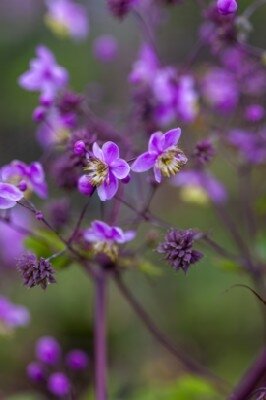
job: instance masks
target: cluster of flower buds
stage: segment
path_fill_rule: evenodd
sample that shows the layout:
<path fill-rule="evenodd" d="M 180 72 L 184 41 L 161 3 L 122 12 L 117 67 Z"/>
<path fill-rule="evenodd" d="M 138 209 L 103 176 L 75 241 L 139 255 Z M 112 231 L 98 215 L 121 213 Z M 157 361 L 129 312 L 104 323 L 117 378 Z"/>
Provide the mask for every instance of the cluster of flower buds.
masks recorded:
<path fill-rule="evenodd" d="M 49 394 L 59 398 L 64 398 L 71 395 L 75 388 L 75 381 L 82 373 L 88 369 L 89 363 L 89 357 L 85 351 L 78 349 L 71 350 L 64 356 L 63 356 L 60 344 L 56 339 L 50 336 L 46 336 L 40 338 L 36 343 L 35 351 L 36 359 L 37 360 L 30 363 L 27 368 L 27 374 L 29 378 L 41 390 L 44 386 Z"/>

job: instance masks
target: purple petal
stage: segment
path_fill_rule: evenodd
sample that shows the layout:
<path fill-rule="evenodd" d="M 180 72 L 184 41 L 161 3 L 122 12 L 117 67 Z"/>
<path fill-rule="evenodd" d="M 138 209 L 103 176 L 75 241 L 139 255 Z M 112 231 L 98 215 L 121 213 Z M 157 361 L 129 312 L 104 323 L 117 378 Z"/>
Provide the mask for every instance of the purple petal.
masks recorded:
<path fill-rule="evenodd" d="M 113 174 L 119 179 L 123 179 L 127 177 L 130 171 L 130 168 L 126 161 L 122 159 L 116 159 L 116 160 L 112 162 L 110 166 Z"/>
<path fill-rule="evenodd" d="M 17 188 L 14 185 L 6 183 L 0 183 L 0 197 L 11 201 L 16 201 L 14 202 L 21 200 L 23 197 L 23 193 Z"/>
<path fill-rule="evenodd" d="M 134 231 L 126 231 L 128 232 L 124 232 L 124 241 L 126 242 L 130 241 L 134 239 L 136 235 L 136 232 Z"/>
<path fill-rule="evenodd" d="M 16 202 L 2 198 L 0 196 L 0 209 L 8 209 L 14 207 L 16 204 Z"/>
<path fill-rule="evenodd" d="M 31 164 L 29 169 L 30 173 L 30 178 L 33 182 L 38 183 L 43 183 L 45 179 L 45 177 L 42 165 L 38 162 L 35 162 Z"/>
<path fill-rule="evenodd" d="M 157 153 L 152 153 L 146 152 L 139 156 L 132 165 L 131 168 L 133 171 L 137 172 L 141 172 L 146 171 L 154 166 L 155 163 L 157 158 Z"/>
<path fill-rule="evenodd" d="M 109 179 L 105 180 L 103 184 L 96 188 L 101 201 L 104 201 L 109 200 L 114 197 L 118 189 L 118 179 L 113 175 L 111 171 L 109 173 Z"/>
<path fill-rule="evenodd" d="M 98 142 L 94 142 L 92 148 L 93 153 L 95 157 L 102 161 L 104 161 L 104 157 L 103 152 L 97 143 Z"/>
<path fill-rule="evenodd" d="M 150 138 L 148 146 L 148 150 L 150 153 L 153 152 L 160 154 L 163 150 L 164 147 L 165 135 L 161 133 L 163 132 L 157 132 L 153 134 L 152 134 Z"/>
<path fill-rule="evenodd" d="M 102 149 L 104 157 L 105 162 L 109 165 L 110 164 L 115 160 L 119 158 L 119 149 L 117 145 L 113 142 L 109 141 L 105 143 L 104 143 L 102 147 Z"/>
<path fill-rule="evenodd" d="M 154 174 L 156 182 L 160 183 L 162 178 L 161 171 L 158 167 L 154 166 Z"/>
<path fill-rule="evenodd" d="M 93 194 L 94 190 L 94 188 L 89 181 L 86 175 L 84 175 L 80 177 L 78 183 L 78 189 L 80 193 L 87 196 L 91 196 Z"/>
<path fill-rule="evenodd" d="M 174 129 L 173 129 L 164 134 L 165 138 L 164 149 L 166 149 L 173 146 L 177 145 L 181 134 L 181 129 L 180 128 Z"/>
<path fill-rule="evenodd" d="M 84 237 L 89 241 L 93 242 L 101 240 L 106 240 L 110 235 L 110 229 L 109 225 L 108 225 L 102 221 L 98 220 L 96 220 L 91 223 L 91 228 L 86 231 Z"/>

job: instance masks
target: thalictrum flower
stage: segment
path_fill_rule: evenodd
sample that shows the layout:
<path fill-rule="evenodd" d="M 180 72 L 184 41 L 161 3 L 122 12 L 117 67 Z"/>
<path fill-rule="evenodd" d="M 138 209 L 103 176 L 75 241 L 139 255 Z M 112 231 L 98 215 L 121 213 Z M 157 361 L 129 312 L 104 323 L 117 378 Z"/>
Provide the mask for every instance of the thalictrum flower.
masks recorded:
<path fill-rule="evenodd" d="M 41 102 L 45 104 L 47 103 L 50 104 L 55 98 L 59 90 L 63 89 L 67 85 L 68 81 L 68 73 L 66 69 L 58 65 L 53 54 L 47 47 L 43 46 L 38 46 L 36 50 L 37 58 L 32 60 L 30 63 L 30 69 L 19 77 L 19 83 L 21 87 L 29 91 L 33 91 L 40 92 L 41 96 Z"/>
<path fill-rule="evenodd" d="M 8 183 L 16 186 L 22 192 L 32 192 L 36 193 L 39 197 L 43 199 L 47 197 L 48 193 L 47 186 L 45 179 L 45 175 L 42 166 L 39 162 L 34 162 L 28 165 L 21 161 L 15 160 L 9 164 L 1 168 L 0 175 L 2 182 Z"/>
<path fill-rule="evenodd" d="M 109 200 L 114 197 L 118 189 L 118 184 L 119 180 L 124 179 L 129 175 L 130 168 L 126 161 L 120 158 L 119 157 L 119 147 L 113 142 L 110 141 L 103 144 L 102 148 L 95 142 L 92 148 L 92 152 L 87 154 L 87 164 L 84 169 L 85 173 L 79 180 L 79 188 L 80 192 L 86 195 L 90 195 L 96 187 L 99 196 L 102 201 Z"/>
<path fill-rule="evenodd" d="M 48 10 L 45 20 L 47 24 L 55 34 L 62 36 L 70 36 L 74 38 L 81 39 L 85 38 L 88 34 L 89 30 L 89 24 L 86 9 L 83 5 L 77 3 L 71 0 L 47 0 L 46 2 Z"/>
<path fill-rule="evenodd" d="M 148 151 L 142 154 L 136 159 L 131 168 L 134 172 L 142 172 L 153 168 L 155 179 L 159 184 L 161 182 L 162 176 L 169 177 L 178 173 L 181 167 L 187 163 L 187 158 L 182 151 L 178 147 L 178 143 L 181 133 L 180 127 L 169 131 L 167 133 L 157 132 L 151 135 L 148 147 Z"/>
<path fill-rule="evenodd" d="M 0 209 L 8 209 L 14 207 L 18 201 L 20 201 L 24 196 L 23 192 L 18 189 L 15 185 L 7 183 L 0 182 Z"/>
<path fill-rule="evenodd" d="M 118 245 L 125 243 L 132 240 L 135 236 L 135 232 L 131 231 L 123 232 L 122 229 L 116 226 L 111 226 L 102 221 L 96 220 L 91 223 L 90 228 L 84 232 L 84 237 L 88 242 L 92 244 L 93 249 L 96 254 L 103 253 L 109 256 L 113 260 L 117 257 L 118 253 Z"/>

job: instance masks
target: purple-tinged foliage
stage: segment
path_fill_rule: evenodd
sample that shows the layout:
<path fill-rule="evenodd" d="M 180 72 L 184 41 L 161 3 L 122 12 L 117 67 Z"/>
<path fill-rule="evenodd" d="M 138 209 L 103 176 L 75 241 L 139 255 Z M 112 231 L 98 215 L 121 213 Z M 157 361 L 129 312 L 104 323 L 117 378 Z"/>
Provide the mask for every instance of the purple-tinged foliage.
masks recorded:
<path fill-rule="evenodd" d="M 165 258 L 172 268 L 174 268 L 177 272 L 180 268 L 186 273 L 190 265 L 194 264 L 200 260 L 204 255 L 198 251 L 193 249 L 194 242 L 200 237 L 199 233 L 190 229 L 188 230 L 180 230 L 172 229 L 167 233 L 165 237 L 164 242 L 160 243 L 157 249 L 158 252 L 164 255 Z"/>
<path fill-rule="evenodd" d="M 37 286 L 41 286 L 42 289 L 46 289 L 49 284 L 56 283 L 55 276 L 55 272 L 52 266 L 49 261 L 42 258 L 38 259 L 33 253 L 25 253 L 17 260 L 17 268 L 21 275 L 23 280 L 23 284 L 27 287 L 31 288 Z"/>
<path fill-rule="evenodd" d="M 151 135 L 148 147 L 148 151 L 140 155 L 134 162 L 131 168 L 134 172 L 142 172 L 153 168 L 155 179 L 159 184 L 162 179 L 162 175 L 168 178 L 173 175 L 176 175 L 187 162 L 187 158 L 182 151 L 178 147 L 178 143 L 181 133 L 180 127 L 169 131 L 167 133 L 157 132 Z"/>

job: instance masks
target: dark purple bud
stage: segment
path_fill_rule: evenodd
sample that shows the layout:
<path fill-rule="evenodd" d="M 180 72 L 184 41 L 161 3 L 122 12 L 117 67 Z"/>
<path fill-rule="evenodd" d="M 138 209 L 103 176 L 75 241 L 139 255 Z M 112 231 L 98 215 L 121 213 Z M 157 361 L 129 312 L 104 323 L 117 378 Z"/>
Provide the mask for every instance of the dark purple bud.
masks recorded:
<path fill-rule="evenodd" d="M 31 288 L 37 286 L 41 286 L 42 289 L 46 289 L 49 284 L 56 283 L 55 276 L 54 278 L 55 272 L 52 266 L 48 261 L 43 258 L 38 259 L 33 253 L 24 253 L 18 260 L 17 264 L 17 268 L 21 275 L 23 279 L 23 284 L 27 287 Z"/>
<path fill-rule="evenodd" d="M 23 192 L 25 192 L 28 188 L 27 182 L 22 180 L 18 185 L 18 188 Z"/>
<path fill-rule="evenodd" d="M 48 389 L 52 394 L 56 396 L 61 397 L 67 396 L 70 392 L 71 388 L 70 382 L 67 376 L 64 374 L 60 372 L 56 372 L 49 377 L 48 384 Z"/>
<path fill-rule="evenodd" d="M 38 106 L 33 112 L 32 117 L 33 121 L 38 123 L 43 121 L 45 117 L 47 110 L 46 108 L 42 106 Z"/>
<path fill-rule="evenodd" d="M 59 344 L 57 340 L 54 338 L 50 336 L 44 336 L 39 339 L 36 344 L 36 356 L 38 360 L 46 364 L 50 365 L 54 365 L 58 363 L 60 358 L 61 353 L 61 349 Z"/>
<path fill-rule="evenodd" d="M 87 368 L 87 367 L 89 363 L 89 359 L 87 355 L 84 351 L 80 350 L 73 350 L 69 352 L 66 357 L 66 363 L 68 367 L 74 370 L 81 370 Z"/>
<path fill-rule="evenodd" d="M 81 176 L 78 182 L 78 189 L 81 194 L 88 196 L 92 196 L 95 190 L 95 187 L 91 185 L 91 184 L 86 176 L 87 175 L 82 175 L 84 176 Z"/>
<path fill-rule="evenodd" d="M 84 156 L 86 152 L 86 146 L 84 141 L 80 140 L 79 139 L 76 143 L 75 141 L 74 147 L 74 151 L 75 155 L 80 156 Z"/>
<path fill-rule="evenodd" d="M 37 383 L 42 382 L 45 378 L 45 374 L 43 368 L 41 364 L 37 362 L 33 362 L 29 364 L 27 368 L 27 375 L 33 382 Z"/>
<path fill-rule="evenodd" d="M 160 243 L 157 249 L 158 253 L 164 254 L 166 260 L 167 260 L 171 267 L 178 271 L 181 268 L 185 273 L 191 265 L 199 261 L 203 256 L 203 254 L 193 249 L 194 242 L 201 237 L 200 233 L 190 229 L 188 230 L 180 230 L 172 229 L 166 234 L 164 242 Z"/>
<path fill-rule="evenodd" d="M 42 221 L 44 218 L 44 216 L 42 212 L 41 211 L 37 211 L 35 214 L 36 219 L 40 221 Z"/>
<path fill-rule="evenodd" d="M 215 155 L 215 149 L 211 140 L 209 139 L 203 139 L 197 143 L 193 153 L 193 155 L 199 164 L 204 165 L 209 163 Z"/>
<path fill-rule="evenodd" d="M 237 2 L 236 0 L 217 0 L 217 8 L 219 13 L 223 15 L 228 15 L 236 13 L 238 7 Z"/>
<path fill-rule="evenodd" d="M 125 184 L 128 184 L 130 182 L 131 178 L 131 176 L 129 175 L 125 178 L 121 179 L 121 182 Z"/>

